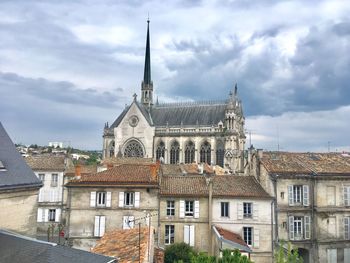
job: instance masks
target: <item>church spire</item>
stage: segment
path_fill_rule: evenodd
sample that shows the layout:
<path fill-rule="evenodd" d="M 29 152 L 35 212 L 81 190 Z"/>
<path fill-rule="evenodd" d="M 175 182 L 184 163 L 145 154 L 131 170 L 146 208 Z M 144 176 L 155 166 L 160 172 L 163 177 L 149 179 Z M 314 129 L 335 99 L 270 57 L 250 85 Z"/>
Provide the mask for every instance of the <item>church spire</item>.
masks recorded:
<path fill-rule="evenodd" d="M 148 105 L 152 105 L 153 103 L 153 83 L 151 79 L 151 70 L 150 49 L 150 42 L 149 25 L 150 21 L 148 17 L 147 24 L 147 33 L 146 44 L 145 59 L 144 72 L 144 76 L 142 84 L 142 93 L 141 100 L 143 104 Z"/>

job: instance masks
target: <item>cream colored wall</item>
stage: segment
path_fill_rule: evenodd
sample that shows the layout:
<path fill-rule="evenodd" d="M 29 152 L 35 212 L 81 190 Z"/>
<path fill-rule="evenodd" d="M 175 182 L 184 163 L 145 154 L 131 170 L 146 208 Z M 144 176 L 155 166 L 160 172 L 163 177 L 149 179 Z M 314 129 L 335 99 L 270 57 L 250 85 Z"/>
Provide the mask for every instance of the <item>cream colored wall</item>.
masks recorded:
<path fill-rule="evenodd" d="M 37 205 L 38 189 L 34 190 L 18 191 L 12 190 L 8 192 L 4 191 L 0 191 L 0 228 L 10 230 L 22 234 L 29 236 L 35 237 L 36 233 L 36 225 Z"/>
<path fill-rule="evenodd" d="M 184 225 L 195 225 L 195 244 L 194 248 L 199 251 L 208 251 L 209 247 L 209 239 L 212 235 L 209 235 L 208 214 L 208 198 L 187 198 L 185 197 L 181 198 L 161 197 L 160 204 L 160 243 L 161 246 L 167 246 L 164 244 L 165 232 L 165 225 L 175 225 L 175 243 L 182 242 L 184 241 Z M 183 218 L 179 218 L 179 208 L 180 200 L 199 200 L 199 218 L 187 217 Z M 175 200 L 175 216 L 168 217 L 166 214 L 166 210 L 167 200 Z"/>
<path fill-rule="evenodd" d="M 106 216 L 106 222 L 105 231 L 123 228 L 123 216 L 134 216 L 136 219 L 145 217 L 147 213 L 151 214 L 152 216 L 150 220 L 151 225 L 157 229 L 158 224 L 157 215 L 158 208 L 157 189 L 150 189 L 148 193 L 145 188 L 71 188 L 71 203 L 69 229 L 69 235 L 73 242 L 74 247 L 87 250 L 95 243 L 94 240 L 99 239 L 94 237 L 94 220 L 95 216 Z M 111 207 L 98 208 L 96 207 L 90 207 L 90 193 L 93 191 L 103 191 L 112 193 L 111 203 Z M 119 207 L 119 192 L 128 192 L 126 191 L 140 192 L 140 206 L 137 208 L 133 207 L 127 208 Z M 140 221 L 142 226 L 146 225 L 146 219 L 135 222 L 135 228 Z"/>
<path fill-rule="evenodd" d="M 120 146 L 123 154 L 123 148 L 125 144 L 129 139 L 134 138 L 138 139 L 143 145 L 145 151 L 144 153 L 144 157 L 153 158 L 153 140 L 155 132 L 155 128 L 150 126 L 145 118 L 135 103 L 133 103 L 121 122 L 118 127 L 114 128 L 115 142 L 115 155 L 117 155 Z M 136 127 L 131 127 L 129 124 L 129 118 L 134 115 L 138 116 L 139 121 Z"/>
<path fill-rule="evenodd" d="M 272 256 L 272 251 L 271 218 L 271 200 L 242 199 L 222 198 L 213 198 L 213 214 L 212 212 L 213 218 L 212 223 L 223 228 L 238 234 L 243 238 L 243 227 L 252 227 L 259 230 L 259 248 L 252 246 L 253 254 L 257 262 L 267 262 L 265 261 L 260 261 L 268 256 Z M 256 204 L 258 208 L 258 215 L 256 219 L 252 218 L 248 218 L 238 219 L 238 204 L 242 202 L 249 202 L 253 203 L 253 208 Z M 229 217 L 221 217 L 221 202 L 229 202 Z"/>

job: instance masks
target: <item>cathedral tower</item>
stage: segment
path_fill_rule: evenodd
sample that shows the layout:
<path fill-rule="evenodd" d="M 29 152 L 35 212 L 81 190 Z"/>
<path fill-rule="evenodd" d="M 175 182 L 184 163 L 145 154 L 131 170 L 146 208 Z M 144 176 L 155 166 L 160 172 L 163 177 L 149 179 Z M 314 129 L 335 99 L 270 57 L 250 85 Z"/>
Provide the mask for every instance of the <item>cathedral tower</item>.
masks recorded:
<path fill-rule="evenodd" d="M 141 87 L 141 101 L 143 104 L 148 106 L 153 105 L 153 83 L 151 79 L 151 72 L 150 51 L 150 45 L 149 24 L 150 22 L 148 18 L 147 23 L 147 33 L 146 46 L 145 59 L 144 72 L 144 76 Z"/>

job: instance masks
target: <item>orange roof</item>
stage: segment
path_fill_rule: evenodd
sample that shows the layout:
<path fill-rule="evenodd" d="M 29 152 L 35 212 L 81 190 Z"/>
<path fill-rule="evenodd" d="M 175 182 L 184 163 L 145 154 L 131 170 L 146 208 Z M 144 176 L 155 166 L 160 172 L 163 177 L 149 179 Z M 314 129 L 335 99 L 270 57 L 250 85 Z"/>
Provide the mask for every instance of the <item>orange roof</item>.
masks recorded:
<path fill-rule="evenodd" d="M 250 250 L 249 246 L 248 246 L 239 234 L 232 232 L 217 226 L 214 226 L 220 235 L 225 239 L 238 244 L 245 247 L 249 250 Z"/>
<path fill-rule="evenodd" d="M 345 155 L 338 153 L 302 153 L 280 152 L 264 152 L 261 161 L 266 170 L 271 173 L 290 174 L 331 174 L 335 175 L 344 174 L 350 175 L 350 158 Z"/>
<path fill-rule="evenodd" d="M 93 174 L 97 172 L 97 165 L 80 165 L 81 173 L 83 175 Z M 65 174 L 67 176 L 74 176 L 75 174 L 75 168 L 76 167 L 73 166 L 69 167 Z"/>
<path fill-rule="evenodd" d="M 158 185 L 158 174 L 159 166 L 156 164 L 122 164 L 111 168 L 104 171 L 92 174 L 82 174 L 80 179 L 74 179 L 67 184 L 69 186 L 75 185 L 100 184 L 106 185 L 111 184 L 115 185 L 116 184 L 133 184 L 154 185 Z"/>
<path fill-rule="evenodd" d="M 139 262 L 139 228 L 135 227 L 134 229 L 124 230 L 116 230 L 105 233 L 101 239 L 97 241 L 96 245 L 91 251 L 95 253 L 118 258 L 118 263 Z M 140 262 L 144 262 L 147 258 L 148 254 L 148 250 L 149 234 L 153 234 L 153 228 L 149 229 L 148 227 L 140 227 L 140 234 L 141 237 L 140 242 Z M 152 243 L 152 237 L 151 240 Z"/>

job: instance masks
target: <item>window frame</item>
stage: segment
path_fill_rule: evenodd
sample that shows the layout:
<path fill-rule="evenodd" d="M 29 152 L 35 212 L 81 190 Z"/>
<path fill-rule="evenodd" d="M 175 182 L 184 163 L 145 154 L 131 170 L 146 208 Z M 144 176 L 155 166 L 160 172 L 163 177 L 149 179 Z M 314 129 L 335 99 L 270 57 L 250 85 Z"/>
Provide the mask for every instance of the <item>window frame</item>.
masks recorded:
<path fill-rule="evenodd" d="M 164 242 L 165 245 L 169 245 L 174 243 L 175 239 L 175 225 L 165 225 L 165 229 Z"/>
<path fill-rule="evenodd" d="M 55 222 L 56 220 L 56 209 L 48 209 L 48 222 Z M 53 218 L 52 216 L 53 214 Z"/>
<path fill-rule="evenodd" d="M 107 192 L 103 191 L 99 191 L 99 193 L 97 190 L 96 195 L 96 207 L 106 207 L 107 201 Z M 102 202 L 100 204 L 100 201 L 104 201 Z M 102 200 L 99 199 L 103 198 L 102 199 Z"/>
<path fill-rule="evenodd" d="M 167 200 L 166 215 L 169 216 L 175 216 L 175 201 L 173 200 Z"/>
<path fill-rule="evenodd" d="M 229 202 L 221 202 L 221 217 L 225 217 L 227 218 L 231 217 L 229 215 Z"/>
<path fill-rule="evenodd" d="M 253 227 L 243 227 L 243 239 L 245 243 L 249 246 L 253 246 Z"/>
<path fill-rule="evenodd" d="M 243 202 L 243 218 L 253 218 L 253 203 L 249 202 Z"/>
<path fill-rule="evenodd" d="M 293 185 L 293 204 L 296 205 L 303 205 L 303 185 Z"/>
<path fill-rule="evenodd" d="M 38 176 L 39 180 L 42 180 L 40 181 L 44 183 L 45 179 L 45 173 L 39 173 Z"/>
<path fill-rule="evenodd" d="M 51 176 L 51 187 L 57 187 L 58 185 L 58 173 L 52 173 Z M 56 178 L 55 180 L 53 179 Z"/>
<path fill-rule="evenodd" d="M 135 205 L 135 192 L 124 192 L 124 207 L 134 207 Z M 131 203 L 130 201 L 131 198 Z M 126 202 L 129 201 L 128 203 Z M 129 199 L 128 197 L 129 195 Z"/>
<path fill-rule="evenodd" d="M 192 200 L 185 200 L 185 204 L 184 215 L 186 217 L 194 217 L 195 212 L 194 205 L 194 201 Z"/>

